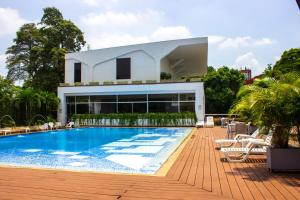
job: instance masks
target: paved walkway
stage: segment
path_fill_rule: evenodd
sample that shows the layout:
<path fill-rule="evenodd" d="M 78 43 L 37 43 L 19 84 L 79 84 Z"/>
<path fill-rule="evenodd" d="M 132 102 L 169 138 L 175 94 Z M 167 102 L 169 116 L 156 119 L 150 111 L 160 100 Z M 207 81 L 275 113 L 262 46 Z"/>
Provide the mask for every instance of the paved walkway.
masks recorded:
<path fill-rule="evenodd" d="M 130 199 L 134 200 L 151 199 L 185 199 L 189 200 L 200 199 L 300 199 L 300 174 L 270 174 L 266 168 L 265 156 L 253 156 L 245 163 L 229 163 L 222 160 L 222 154 L 215 147 L 214 140 L 218 138 L 224 138 L 226 130 L 218 127 L 209 129 L 208 128 L 195 130 L 175 162 L 165 177 L 151 176 L 123 175 L 96 173 L 86 173 L 48 170 L 40 170 L 20 168 L 0 168 L 0 199 L 18 199 L 27 200 L 36 199 L 40 200 L 57 199 Z"/>

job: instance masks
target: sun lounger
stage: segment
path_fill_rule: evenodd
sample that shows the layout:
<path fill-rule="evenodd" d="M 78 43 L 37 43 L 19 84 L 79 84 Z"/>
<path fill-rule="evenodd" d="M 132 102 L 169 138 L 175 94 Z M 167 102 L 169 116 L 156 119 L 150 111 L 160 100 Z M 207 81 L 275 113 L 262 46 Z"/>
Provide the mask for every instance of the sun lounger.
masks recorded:
<path fill-rule="evenodd" d="M 230 162 L 243 162 L 252 154 L 266 154 L 267 150 L 267 149 L 271 144 L 271 142 L 272 136 L 267 136 L 265 140 L 266 141 L 258 141 L 255 139 L 250 139 L 246 147 L 239 148 L 233 147 L 235 148 L 221 148 L 221 150 L 220 151 L 224 153 L 226 159 Z"/>
<path fill-rule="evenodd" d="M 58 129 L 62 127 L 62 126 L 61 122 L 55 122 L 55 128 Z"/>
<path fill-rule="evenodd" d="M 219 139 L 215 140 L 216 144 L 217 144 L 221 147 L 225 146 L 224 145 L 228 147 L 229 146 L 231 146 L 239 142 L 244 139 L 259 139 L 257 138 L 259 134 L 259 129 L 257 129 L 252 135 L 242 134 L 238 134 L 232 139 Z"/>
<path fill-rule="evenodd" d="M 214 127 L 214 118 L 211 116 L 207 117 L 206 116 L 206 120 L 205 127 Z"/>
<path fill-rule="evenodd" d="M 73 128 L 75 125 L 75 123 L 73 122 L 69 122 L 66 126 L 66 128 Z"/>
<path fill-rule="evenodd" d="M 203 119 L 202 121 L 198 121 L 195 126 L 197 127 L 195 128 L 203 127 L 204 128 L 205 123 L 204 123 Z"/>

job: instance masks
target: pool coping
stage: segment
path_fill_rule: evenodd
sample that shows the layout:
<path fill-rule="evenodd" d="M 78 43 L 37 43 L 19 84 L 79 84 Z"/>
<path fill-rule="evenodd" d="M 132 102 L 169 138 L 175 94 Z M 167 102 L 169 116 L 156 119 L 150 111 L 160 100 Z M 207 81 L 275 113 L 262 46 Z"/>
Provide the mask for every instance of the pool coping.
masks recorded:
<path fill-rule="evenodd" d="M 99 171 L 87 170 L 81 171 L 83 170 L 67 169 L 60 168 L 56 169 L 54 168 L 40 167 L 20 166 L 1 164 L 0 163 L 0 167 L 12 168 L 21 169 L 43 170 L 52 171 L 64 171 L 68 172 L 85 173 L 90 173 L 118 175 L 124 175 L 145 176 L 157 176 L 164 177 L 177 159 L 180 154 L 186 145 L 188 140 L 191 138 L 196 129 L 197 128 L 192 128 L 186 135 L 182 140 L 181 142 L 176 148 L 164 162 L 157 171 L 153 174 L 134 173 L 118 172 L 105 172 Z M 46 132 L 48 131 L 39 131 L 41 133 Z M 33 134 L 39 132 L 32 132 Z M 173 127 L 176 128 L 181 128 L 179 127 Z M 161 128 L 165 128 L 163 127 L 158 127 Z M 169 127 L 164 127 L 167 128 L 171 128 Z M 15 135 L 10 135 L 13 136 L 17 136 Z M 27 134 L 29 133 L 24 133 Z"/>

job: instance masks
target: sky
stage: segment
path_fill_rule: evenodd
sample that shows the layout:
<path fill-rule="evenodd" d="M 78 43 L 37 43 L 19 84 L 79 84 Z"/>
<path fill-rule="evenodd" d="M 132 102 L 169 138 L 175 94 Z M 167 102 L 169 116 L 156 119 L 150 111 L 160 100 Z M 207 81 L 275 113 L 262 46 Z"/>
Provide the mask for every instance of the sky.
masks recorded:
<path fill-rule="evenodd" d="M 6 57 L 5 52 L 8 47 L 12 45 L 15 34 L 22 24 L 32 22 L 39 22 L 43 13 L 43 8 L 53 6 L 61 11 L 65 19 L 70 19 L 84 32 L 85 38 L 91 49 L 164 40 L 197 37 L 208 37 L 208 65 L 217 68 L 224 65 L 239 69 L 246 66 L 251 69 L 254 76 L 263 72 L 267 64 L 274 64 L 280 57 L 284 50 L 300 47 L 300 11 L 295 0 L 253 0 L 249 1 L 241 0 L 0 0 L 0 75 L 6 75 L 7 71 L 5 64 Z M 87 50 L 86 46 L 81 50 Z"/>

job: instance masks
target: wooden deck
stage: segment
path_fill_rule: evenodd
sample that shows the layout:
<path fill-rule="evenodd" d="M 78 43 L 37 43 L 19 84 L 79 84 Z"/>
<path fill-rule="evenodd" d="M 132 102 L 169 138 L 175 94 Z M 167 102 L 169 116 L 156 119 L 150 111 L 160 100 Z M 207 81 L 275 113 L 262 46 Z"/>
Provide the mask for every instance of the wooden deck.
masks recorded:
<path fill-rule="evenodd" d="M 0 168 L 0 199 L 42 200 L 55 199 L 130 199 L 134 200 L 151 199 L 186 199 L 190 200 L 197 199 L 300 199 L 300 174 L 276 173 L 269 173 L 267 169 L 264 156 L 252 156 L 246 163 L 229 163 L 222 160 L 223 155 L 215 148 L 214 139 L 225 137 L 225 129 L 218 128 L 211 128 L 199 129 L 193 132 L 189 140 L 173 165 L 165 177 L 153 176 L 121 175 L 113 174 L 72 172 L 48 170 L 40 170 L 20 168 Z"/>

